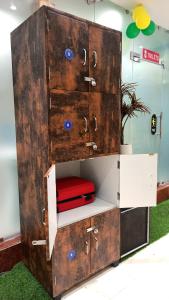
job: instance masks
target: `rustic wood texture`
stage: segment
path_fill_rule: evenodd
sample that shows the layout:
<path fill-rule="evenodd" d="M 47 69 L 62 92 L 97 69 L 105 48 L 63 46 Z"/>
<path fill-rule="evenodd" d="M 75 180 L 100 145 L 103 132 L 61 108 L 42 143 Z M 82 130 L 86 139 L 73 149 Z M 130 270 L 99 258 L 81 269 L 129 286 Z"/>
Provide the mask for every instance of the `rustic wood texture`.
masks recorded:
<path fill-rule="evenodd" d="M 95 216 L 91 218 L 91 226 L 95 226 L 98 230 L 97 234 L 92 233 L 91 236 L 91 273 L 94 273 L 108 265 L 119 260 L 120 258 L 120 212 L 118 208 L 117 208 Z M 98 241 L 98 249 L 96 248 L 97 244 Z"/>
<path fill-rule="evenodd" d="M 123 255 L 129 252 L 129 251 L 133 251 L 138 247 L 146 243 L 148 243 L 148 225 L 149 227 L 148 220 L 148 212 L 149 214 L 148 208 L 138 208 L 125 212 L 125 210 L 121 213 L 120 219 L 121 225 L 120 224 L 121 229 L 121 236 L 120 241 L 121 239 L 120 247 L 121 255 Z"/>
<path fill-rule="evenodd" d="M 85 117 L 89 125 L 89 110 L 88 93 L 73 92 L 59 91 L 55 90 L 55 92 L 51 93 L 51 99 L 49 125 L 51 145 L 52 160 L 57 162 L 62 161 L 66 161 L 78 159 L 89 158 L 89 150 L 85 145 L 89 140 L 89 130 L 85 133 Z M 72 122 L 72 128 L 69 130 L 65 129 L 64 126 L 66 121 Z"/>
<path fill-rule="evenodd" d="M 119 96 L 120 62 L 120 44 L 121 34 L 110 30 L 106 33 L 106 28 L 67 14 L 59 12 L 51 8 L 42 7 L 12 33 L 12 51 L 15 106 L 18 169 L 20 206 L 22 240 L 24 259 L 25 263 L 35 276 L 43 285 L 52 296 L 56 296 L 90 275 L 90 255 L 86 255 L 85 241 L 88 241 L 90 248 L 90 235 L 86 234 L 86 227 L 90 226 L 90 220 L 84 220 L 76 224 L 71 225 L 59 230 L 56 240 L 52 261 L 46 262 L 46 252 L 49 246 L 32 246 L 32 240 L 48 240 L 48 222 L 46 210 L 46 228 L 43 224 L 42 210 L 47 207 L 47 194 L 44 176 L 53 162 L 73 160 L 96 155 L 90 149 L 85 147 L 85 143 L 95 138 L 102 149 L 98 155 L 118 152 L 118 146 L 119 140 L 115 142 L 114 137 L 118 139 L 119 127 L 119 104 L 117 100 Z M 92 271 L 100 269 L 112 262 L 119 259 L 119 250 L 118 228 L 119 224 L 118 211 L 114 213 L 107 212 L 104 217 L 100 215 L 93 218 L 93 224 L 96 220 L 101 233 L 99 243 L 99 247 L 96 257 L 94 257 L 95 251 L 91 250 L 92 259 L 91 263 Z M 89 44 L 91 54 L 93 50 L 98 50 L 98 63 L 97 68 L 93 70 L 91 63 L 92 58 L 87 58 L 86 66 L 83 66 L 84 54 L 82 50 L 86 49 L 89 56 Z M 99 133 L 102 137 L 106 132 L 105 137 L 100 139 L 93 130 L 93 113 L 98 113 L 99 124 L 104 121 L 103 131 L 99 128 Z M 64 121 L 71 118 L 73 122 L 72 135 L 68 132 L 63 132 Z M 90 84 L 84 81 L 84 76 L 90 76 L 96 77 L 97 87 L 89 88 Z M 68 61 L 64 56 L 64 51 L 68 48 L 72 49 L 75 55 L 72 61 Z M 71 262 L 67 260 L 67 252 L 74 249 L 77 251 L 76 259 Z M 88 129 L 85 135 L 84 130 L 85 126 L 84 116 L 88 118 Z M 110 243 L 108 252 L 103 254 L 103 247 L 108 244 L 108 239 Z M 96 95 L 97 91 L 102 91 L 103 95 Z M 99 103 L 99 108 L 95 106 L 95 101 Z M 100 33 L 95 33 L 97 27 Z M 108 136 L 110 132 L 114 138 Z M 106 46 L 108 50 L 102 48 Z"/>
<path fill-rule="evenodd" d="M 120 141 L 120 100 L 118 95 L 107 94 L 99 93 L 94 93 L 94 92 L 89 95 L 90 126 L 90 141 L 97 143 L 97 150 L 90 149 L 90 156 L 106 155 L 115 153 L 119 153 Z"/>
<path fill-rule="evenodd" d="M 48 101 L 47 96 L 45 52 L 46 40 L 45 41 L 46 27 L 45 7 L 40 9 L 12 33 L 11 41 L 12 47 L 13 75 L 16 129 L 17 151 L 19 188 L 21 227 L 24 260 L 27 266 L 48 291 L 52 294 L 52 283 L 51 262 L 46 263 L 46 246 L 32 246 L 32 240 L 46 240 L 44 227 L 42 223 L 42 210 L 46 205 L 46 190 L 44 182 L 44 175 L 49 168 L 48 149 L 49 144 L 48 135 Z"/>
<path fill-rule="evenodd" d="M 97 25 L 91 24 L 93 25 L 89 25 L 89 71 L 90 77 L 93 77 L 96 81 L 96 87 L 92 87 L 90 84 L 90 91 L 96 91 L 115 94 L 119 94 L 120 92 L 121 65 L 121 33 L 117 31 L 108 29 L 106 28 L 102 28 Z M 95 62 L 94 58 L 93 51 L 96 51 L 97 55 L 97 64 L 95 68 L 94 66 Z"/>
<path fill-rule="evenodd" d="M 22 248 L 20 236 L 15 236 L 17 237 L 13 237 L 0 243 L 0 273 L 9 271 L 10 270 L 11 270 L 14 265 L 22 260 L 23 257 L 22 252 Z"/>
<path fill-rule="evenodd" d="M 90 218 L 65 227 L 58 230 L 57 238 L 56 239 L 54 252 L 53 259 L 53 269 L 54 279 L 56 275 L 56 281 L 54 284 L 54 297 L 67 290 L 90 275 L 90 233 L 86 233 L 86 229 L 90 227 Z M 75 258 L 71 260 L 69 257 L 70 253 L 73 249 L 75 252 Z M 86 242 L 88 242 L 89 252 L 87 255 Z"/>
<path fill-rule="evenodd" d="M 70 17 L 58 14 L 51 11 L 48 14 L 49 29 L 48 36 L 49 65 L 50 71 L 49 87 L 50 89 L 54 88 L 73 91 L 89 91 L 89 84 L 84 81 L 84 77 L 89 75 L 89 67 L 88 58 L 85 67 L 83 64 L 84 60 L 84 56 L 83 49 L 86 49 L 88 56 L 88 25 L 84 20 L 83 22 Z M 71 49 L 74 53 L 74 58 L 70 61 L 66 59 L 64 54 L 66 49 Z"/>

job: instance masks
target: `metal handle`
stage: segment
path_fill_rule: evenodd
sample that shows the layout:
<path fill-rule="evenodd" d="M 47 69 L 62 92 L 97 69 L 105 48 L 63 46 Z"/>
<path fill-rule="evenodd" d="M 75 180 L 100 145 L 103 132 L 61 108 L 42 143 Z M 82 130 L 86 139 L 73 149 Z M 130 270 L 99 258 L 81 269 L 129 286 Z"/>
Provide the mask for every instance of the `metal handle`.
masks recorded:
<path fill-rule="evenodd" d="M 87 51 L 84 47 L 82 51 L 84 52 L 84 59 L 83 66 L 85 66 L 87 62 Z"/>
<path fill-rule="evenodd" d="M 87 133 L 88 129 L 88 121 L 86 117 L 85 116 L 83 117 L 85 122 L 84 132 Z"/>
<path fill-rule="evenodd" d="M 97 56 L 97 52 L 95 51 L 93 51 L 94 63 L 93 67 L 96 68 L 97 64 L 97 59 L 98 61 Z"/>
<path fill-rule="evenodd" d="M 87 144 L 86 142 L 86 147 L 92 147 L 94 151 L 95 150 L 96 152 L 97 148 L 98 148 L 96 143 L 94 142 L 88 142 Z"/>
<path fill-rule="evenodd" d="M 94 88 L 96 85 L 96 80 L 94 78 L 90 77 L 84 77 L 84 81 L 89 82 Z"/>
<path fill-rule="evenodd" d="M 86 251 L 86 255 L 90 254 L 89 253 L 89 249 L 90 251 L 89 246 L 89 245 L 88 241 L 85 241 Z"/>
<path fill-rule="evenodd" d="M 45 218 L 45 209 L 46 208 L 42 209 L 42 221 L 43 225 L 46 225 Z"/>
<path fill-rule="evenodd" d="M 98 130 L 98 125 L 96 116 L 92 117 L 94 118 L 95 126 L 95 130 L 94 128 L 95 132 Z"/>

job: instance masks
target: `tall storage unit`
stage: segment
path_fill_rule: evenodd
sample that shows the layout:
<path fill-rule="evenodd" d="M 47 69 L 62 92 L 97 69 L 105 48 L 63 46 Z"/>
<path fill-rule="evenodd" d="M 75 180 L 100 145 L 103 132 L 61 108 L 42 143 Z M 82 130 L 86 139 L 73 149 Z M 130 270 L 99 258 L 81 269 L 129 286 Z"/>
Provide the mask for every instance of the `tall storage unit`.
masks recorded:
<path fill-rule="evenodd" d="M 20 207 L 22 241 L 24 250 L 24 259 L 25 263 L 38 280 L 42 283 L 52 297 L 59 299 L 63 292 L 105 267 L 112 264 L 116 265 L 120 258 L 120 207 L 141 206 L 150 206 L 155 204 L 156 164 L 157 156 L 142 155 L 119 157 L 120 129 L 120 84 L 121 62 L 121 33 L 119 32 L 44 6 L 40 9 L 13 32 L 11 38 L 12 50 L 16 127 Z M 91 204 L 57 214 L 56 203 L 57 199 L 56 190 L 56 178 L 74 175 L 93 180 L 96 187 L 96 200 Z M 141 195 L 136 197 L 136 190 L 131 193 L 130 188 L 138 178 L 138 168 L 145 179 L 141 184 L 140 189 Z M 146 169 L 141 166 L 146 162 Z M 126 187 L 125 177 L 128 178 Z"/>

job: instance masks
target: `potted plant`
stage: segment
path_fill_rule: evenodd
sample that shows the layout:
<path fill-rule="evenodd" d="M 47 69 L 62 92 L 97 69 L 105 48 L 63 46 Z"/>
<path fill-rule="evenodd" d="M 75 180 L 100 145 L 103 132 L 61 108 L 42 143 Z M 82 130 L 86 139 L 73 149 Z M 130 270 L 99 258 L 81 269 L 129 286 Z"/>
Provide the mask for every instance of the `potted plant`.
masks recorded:
<path fill-rule="evenodd" d="M 140 98 L 137 98 L 136 93 L 136 88 L 137 84 L 135 83 L 122 83 L 121 86 L 121 154 L 132 154 L 132 145 L 124 144 L 124 130 L 127 122 L 129 118 L 136 117 L 137 117 L 137 112 L 146 113 L 150 113 L 149 109 L 144 103 L 140 101 Z"/>

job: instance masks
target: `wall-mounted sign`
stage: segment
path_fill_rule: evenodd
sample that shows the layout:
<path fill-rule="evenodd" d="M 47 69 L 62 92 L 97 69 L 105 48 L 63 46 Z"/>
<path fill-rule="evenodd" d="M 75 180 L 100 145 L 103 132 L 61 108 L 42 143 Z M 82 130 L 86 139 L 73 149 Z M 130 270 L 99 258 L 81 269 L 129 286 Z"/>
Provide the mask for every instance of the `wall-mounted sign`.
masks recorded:
<path fill-rule="evenodd" d="M 156 134 L 157 126 L 157 118 L 156 114 L 153 114 L 151 120 L 151 132 L 153 135 Z"/>
<path fill-rule="evenodd" d="M 159 64 L 160 62 L 160 54 L 157 52 L 152 51 L 148 49 L 143 48 L 143 50 L 142 55 L 144 60 L 155 63 Z"/>

